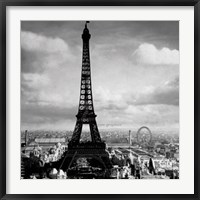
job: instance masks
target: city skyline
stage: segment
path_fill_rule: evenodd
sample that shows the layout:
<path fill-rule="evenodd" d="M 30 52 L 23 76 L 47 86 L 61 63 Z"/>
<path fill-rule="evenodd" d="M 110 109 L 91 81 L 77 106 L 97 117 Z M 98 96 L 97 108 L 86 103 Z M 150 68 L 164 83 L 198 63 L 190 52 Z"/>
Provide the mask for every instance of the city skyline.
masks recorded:
<path fill-rule="evenodd" d="M 104 128 L 101 125 L 109 126 L 113 128 L 133 128 L 137 129 L 144 125 L 148 126 L 152 129 L 162 129 L 168 131 L 179 131 L 179 25 L 177 21 L 164 22 L 160 21 L 149 22 L 145 21 L 138 22 L 132 21 L 91 21 L 88 27 L 91 33 L 90 46 L 90 53 L 94 107 L 99 128 Z M 21 28 L 21 125 L 22 129 L 50 129 L 73 130 L 75 125 L 80 93 L 81 63 L 82 59 L 82 41 L 81 36 L 84 26 L 84 22 L 68 21 L 57 22 L 45 21 L 21 21 Z"/>

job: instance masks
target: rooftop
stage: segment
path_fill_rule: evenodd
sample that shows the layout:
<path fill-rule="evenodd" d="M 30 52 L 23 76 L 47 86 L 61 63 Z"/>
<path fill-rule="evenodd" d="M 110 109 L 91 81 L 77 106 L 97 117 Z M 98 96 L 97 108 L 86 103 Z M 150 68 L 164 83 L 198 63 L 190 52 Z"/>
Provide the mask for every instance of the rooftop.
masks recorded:
<path fill-rule="evenodd" d="M 66 141 L 66 139 L 64 138 L 36 138 L 35 141 L 37 143 L 65 143 Z"/>

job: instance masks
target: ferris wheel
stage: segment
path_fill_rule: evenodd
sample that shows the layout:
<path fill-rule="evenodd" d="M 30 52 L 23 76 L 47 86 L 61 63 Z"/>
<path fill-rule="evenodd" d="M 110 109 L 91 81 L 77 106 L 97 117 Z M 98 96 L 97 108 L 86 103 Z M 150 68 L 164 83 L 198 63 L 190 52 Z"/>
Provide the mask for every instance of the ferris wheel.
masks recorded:
<path fill-rule="evenodd" d="M 152 134 L 149 128 L 145 126 L 142 126 L 142 127 L 138 129 L 137 134 L 137 142 L 141 145 L 143 146 L 144 145 L 146 146 L 147 145 L 151 142 L 152 136 Z"/>

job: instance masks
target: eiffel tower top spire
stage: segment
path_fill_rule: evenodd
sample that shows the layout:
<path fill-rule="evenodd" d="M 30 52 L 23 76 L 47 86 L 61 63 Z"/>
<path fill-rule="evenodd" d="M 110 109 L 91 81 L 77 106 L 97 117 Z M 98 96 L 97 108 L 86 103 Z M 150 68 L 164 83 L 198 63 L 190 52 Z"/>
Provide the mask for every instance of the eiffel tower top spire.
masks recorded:
<path fill-rule="evenodd" d="M 85 28 L 87 28 L 87 24 L 91 22 L 90 21 L 86 21 L 85 24 Z"/>
<path fill-rule="evenodd" d="M 82 36 L 83 42 L 89 42 L 89 40 L 91 36 L 89 32 L 89 28 L 88 30 L 87 25 L 89 22 L 90 21 L 86 21 L 85 24 L 85 28 L 84 28 Z"/>

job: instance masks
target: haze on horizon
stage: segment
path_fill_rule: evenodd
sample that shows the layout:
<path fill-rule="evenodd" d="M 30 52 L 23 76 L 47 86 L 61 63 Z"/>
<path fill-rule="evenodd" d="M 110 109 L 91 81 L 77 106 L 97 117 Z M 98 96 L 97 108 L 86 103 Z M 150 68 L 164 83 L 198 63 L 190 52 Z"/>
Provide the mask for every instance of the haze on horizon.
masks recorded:
<path fill-rule="evenodd" d="M 90 54 L 92 78 L 92 86 L 95 112 L 97 116 L 96 120 L 100 130 L 109 126 L 112 129 L 132 129 L 136 130 L 143 125 L 148 126 L 152 130 L 164 130 L 167 132 L 179 132 L 179 23 L 176 21 L 91 21 L 88 25 L 91 34 L 90 45 Z M 81 66 L 82 56 L 82 41 L 81 36 L 85 22 L 75 21 L 21 21 L 21 129 L 36 130 L 40 129 L 47 130 L 73 130 L 75 125 L 80 93 Z"/>

